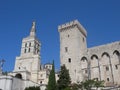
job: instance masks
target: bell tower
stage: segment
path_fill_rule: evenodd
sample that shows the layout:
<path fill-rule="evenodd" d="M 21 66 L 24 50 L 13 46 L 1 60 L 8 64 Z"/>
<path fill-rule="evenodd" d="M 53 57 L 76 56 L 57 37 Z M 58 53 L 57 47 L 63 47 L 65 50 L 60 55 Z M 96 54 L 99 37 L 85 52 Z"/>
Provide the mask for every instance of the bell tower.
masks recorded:
<path fill-rule="evenodd" d="M 40 70 L 40 63 L 41 65 L 40 60 L 41 62 L 40 52 L 41 44 L 39 40 L 37 39 L 36 34 L 36 29 L 35 22 L 33 22 L 32 25 L 29 36 L 25 38 L 23 38 L 22 43 L 21 49 L 21 53 L 19 57 L 16 57 L 15 67 L 14 68 L 14 72 L 25 72 L 25 71 L 29 72 L 31 76 L 30 75 L 31 80 L 37 82 L 38 73 Z"/>
<path fill-rule="evenodd" d="M 36 33 L 35 22 L 33 22 L 32 25 L 30 32 L 30 35 L 28 37 L 24 38 L 23 37 L 22 43 L 21 52 L 21 56 L 25 56 L 38 55 L 40 54 L 40 47 L 41 45 L 39 41 L 36 36 Z"/>

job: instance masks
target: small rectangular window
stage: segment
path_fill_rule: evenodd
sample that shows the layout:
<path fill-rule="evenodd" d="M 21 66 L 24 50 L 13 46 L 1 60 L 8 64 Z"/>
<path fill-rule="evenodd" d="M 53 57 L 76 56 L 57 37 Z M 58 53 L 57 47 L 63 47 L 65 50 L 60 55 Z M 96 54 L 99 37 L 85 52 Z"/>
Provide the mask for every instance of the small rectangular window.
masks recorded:
<path fill-rule="evenodd" d="M 71 63 L 71 58 L 70 59 L 69 57 L 68 62 Z"/>
<path fill-rule="evenodd" d="M 115 65 L 115 68 L 118 69 L 118 65 Z"/>
<path fill-rule="evenodd" d="M 108 83 L 109 82 L 109 78 L 107 78 Z"/>
<path fill-rule="evenodd" d="M 68 47 L 65 47 L 65 52 L 68 52 Z"/>
<path fill-rule="evenodd" d="M 83 43 L 85 41 L 83 36 Z"/>
<path fill-rule="evenodd" d="M 42 81 L 40 81 L 40 84 L 42 84 Z"/>
<path fill-rule="evenodd" d="M 85 71 L 86 75 L 88 72 L 86 69 Z"/>
<path fill-rule="evenodd" d="M 69 37 L 70 37 L 69 33 L 68 36 Z"/>
<path fill-rule="evenodd" d="M 106 67 L 106 71 L 109 71 L 109 67 L 107 65 Z"/>

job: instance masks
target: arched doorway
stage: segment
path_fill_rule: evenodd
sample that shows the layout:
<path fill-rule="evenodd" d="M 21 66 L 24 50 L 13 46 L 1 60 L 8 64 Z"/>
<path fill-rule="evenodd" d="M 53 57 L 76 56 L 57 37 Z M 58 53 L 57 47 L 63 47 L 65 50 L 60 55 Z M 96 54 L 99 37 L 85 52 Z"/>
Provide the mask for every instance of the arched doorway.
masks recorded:
<path fill-rule="evenodd" d="M 17 78 L 22 79 L 22 75 L 19 73 L 14 76 Z"/>

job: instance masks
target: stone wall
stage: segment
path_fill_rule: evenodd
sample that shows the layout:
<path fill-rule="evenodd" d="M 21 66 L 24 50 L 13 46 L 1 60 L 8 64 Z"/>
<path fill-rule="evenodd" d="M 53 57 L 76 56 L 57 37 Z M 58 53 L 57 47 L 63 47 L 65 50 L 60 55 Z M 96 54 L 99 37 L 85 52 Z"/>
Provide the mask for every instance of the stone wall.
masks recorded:
<path fill-rule="evenodd" d="M 83 73 L 88 74 L 86 75 L 92 79 L 95 78 L 99 80 L 103 80 L 105 81 L 105 85 L 107 86 L 116 85 L 120 85 L 120 81 L 119 77 L 120 73 L 120 42 L 116 42 L 108 44 L 95 47 L 92 48 L 88 48 L 88 51 L 85 53 L 84 54 L 81 59 L 81 67 L 83 71 Z"/>

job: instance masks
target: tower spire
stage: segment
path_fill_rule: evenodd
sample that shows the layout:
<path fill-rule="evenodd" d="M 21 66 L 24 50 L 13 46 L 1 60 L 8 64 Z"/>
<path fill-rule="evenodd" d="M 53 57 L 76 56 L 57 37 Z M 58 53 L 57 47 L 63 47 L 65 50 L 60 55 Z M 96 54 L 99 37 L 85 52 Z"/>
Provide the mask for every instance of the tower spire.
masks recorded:
<path fill-rule="evenodd" d="M 35 22 L 36 21 L 32 22 L 32 27 L 30 32 L 30 36 L 36 36 L 36 30 L 35 26 Z"/>

